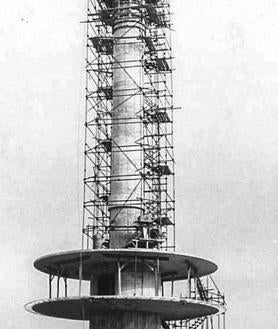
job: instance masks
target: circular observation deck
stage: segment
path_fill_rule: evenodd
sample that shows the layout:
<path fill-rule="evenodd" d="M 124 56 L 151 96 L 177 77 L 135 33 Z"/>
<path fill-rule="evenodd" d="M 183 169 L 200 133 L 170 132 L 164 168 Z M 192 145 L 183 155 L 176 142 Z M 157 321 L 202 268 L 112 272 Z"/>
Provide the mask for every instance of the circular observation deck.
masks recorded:
<path fill-rule="evenodd" d="M 162 321 L 167 320 L 178 320 L 198 318 L 215 314 L 221 311 L 219 307 L 212 304 L 192 299 L 156 297 L 138 297 L 116 296 L 90 296 L 86 297 L 81 297 L 61 298 L 37 301 L 27 304 L 26 309 L 30 312 L 42 315 L 59 318 L 75 320 L 89 320 L 96 316 L 108 314 L 112 312 L 131 312 L 133 311 L 147 313 L 158 314 Z"/>
<path fill-rule="evenodd" d="M 142 249 L 131 249 L 115 249 L 87 250 L 81 250 L 65 252 L 44 256 L 36 260 L 34 263 L 35 268 L 40 271 L 51 275 L 60 276 L 71 279 L 79 279 L 80 275 L 80 264 L 82 264 L 82 280 L 90 280 L 91 276 L 106 273 L 113 273 L 117 271 L 117 261 L 129 261 L 150 263 L 159 261 L 159 270 L 162 281 L 183 280 L 188 279 L 188 272 L 190 271 L 190 278 L 206 276 L 214 273 L 217 269 L 217 265 L 210 261 L 201 258 L 189 256 L 181 254 Z"/>

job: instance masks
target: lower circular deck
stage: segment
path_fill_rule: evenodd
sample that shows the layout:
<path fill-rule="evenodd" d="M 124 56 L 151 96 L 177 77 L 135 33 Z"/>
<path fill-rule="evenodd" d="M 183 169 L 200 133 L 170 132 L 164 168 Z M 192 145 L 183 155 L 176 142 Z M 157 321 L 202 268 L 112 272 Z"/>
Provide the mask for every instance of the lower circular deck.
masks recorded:
<path fill-rule="evenodd" d="M 80 273 L 80 265 L 82 262 L 82 279 L 89 280 L 93 274 L 111 273 L 116 271 L 116 265 L 117 261 L 128 260 L 148 262 L 159 261 L 160 274 L 163 281 L 176 280 L 182 280 L 187 278 L 189 269 L 191 269 L 191 277 L 200 277 L 214 273 L 217 269 L 217 265 L 210 261 L 197 257 L 189 256 L 181 254 L 145 249 L 137 249 L 132 248 L 128 249 L 117 249 L 83 250 L 71 251 L 44 256 L 36 260 L 34 264 L 35 268 L 45 273 L 55 275 L 60 275 L 64 277 L 75 279 L 79 279 Z"/>
<path fill-rule="evenodd" d="M 120 311 L 129 312 L 127 311 L 145 312 L 159 314 L 162 320 L 180 320 L 197 318 L 212 315 L 219 312 L 219 308 L 211 304 L 190 299 L 174 298 L 168 298 L 156 297 L 156 298 L 112 296 L 90 296 L 86 297 L 82 297 L 62 298 L 38 301 L 31 303 L 26 306 L 26 309 L 31 312 L 47 316 L 66 319 L 77 320 L 90 320 L 96 314 L 107 314 L 114 311 L 118 312 Z"/>

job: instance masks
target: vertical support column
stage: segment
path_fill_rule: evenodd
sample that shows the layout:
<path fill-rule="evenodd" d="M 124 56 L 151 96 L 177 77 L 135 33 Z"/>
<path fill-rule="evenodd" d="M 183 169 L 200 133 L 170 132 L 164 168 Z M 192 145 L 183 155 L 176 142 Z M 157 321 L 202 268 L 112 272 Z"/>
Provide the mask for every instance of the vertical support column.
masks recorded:
<path fill-rule="evenodd" d="M 144 261 L 142 258 L 141 263 L 141 296 L 145 295 L 144 294 Z"/>
<path fill-rule="evenodd" d="M 120 261 L 117 261 L 117 289 L 118 295 L 121 295 L 121 285 L 122 287 L 121 278 L 121 266 Z"/>
<path fill-rule="evenodd" d="M 49 299 L 53 298 L 52 297 L 52 283 L 54 276 L 55 275 L 49 274 Z"/>
<path fill-rule="evenodd" d="M 188 272 L 188 276 L 187 281 L 188 279 L 188 298 L 192 297 L 191 296 L 191 268 L 189 265 Z"/>
<path fill-rule="evenodd" d="M 174 295 L 174 284 L 175 276 L 176 275 L 172 274 L 171 287 L 171 297 L 175 296 Z"/>
<path fill-rule="evenodd" d="M 60 276 L 58 276 L 57 279 L 57 298 L 59 298 L 59 296 L 60 290 L 59 292 L 60 288 Z"/>
<path fill-rule="evenodd" d="M 67 299 L 68 293 L 68 289 L 67 278 L 64 278 L 64 282 L 65 292 L 65 296 Z"/>
<path fill-rule="evenodd" d="M 195 296 L 195 300 L 197 300 L 197 279 L 198 278 L 194 277 L 194 288 Z"/>
<path fill-rule="evenodd" d="M 155 281 L 155 296 L 158 296 L 159 294 L 159 260 L 158 258 L 154 267 Z"/>

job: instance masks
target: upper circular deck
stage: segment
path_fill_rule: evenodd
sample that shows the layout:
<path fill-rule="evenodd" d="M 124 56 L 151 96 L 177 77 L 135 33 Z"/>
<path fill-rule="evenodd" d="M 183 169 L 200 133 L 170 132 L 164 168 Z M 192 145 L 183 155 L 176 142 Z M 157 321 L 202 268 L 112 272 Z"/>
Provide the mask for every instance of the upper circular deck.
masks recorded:
<path fill-rule="evenodd" d="M 117 262 L 129 261 L 150 263 L 154 262 L 159 263 L 159 273 L 163 281 L 178 280 L 182 280 L 188 278 L 189 268 L 191 277 L 202 277 L 214 273 L 217 269 L 217 265 L 210 261 L 201 258 L 174 253 L 145 249 L 103 249 L 99 250 L 80 250 L 65 252 L 44 256 L 36 260 L 34 263 L 35 268 L 42 272 L 67 278 L 76 279 L 80 279 L 80 269 L 82 269 L 82 280 L 90 280 L 91 276 L 107 273 L 112 273 L 117 271 Z"/>

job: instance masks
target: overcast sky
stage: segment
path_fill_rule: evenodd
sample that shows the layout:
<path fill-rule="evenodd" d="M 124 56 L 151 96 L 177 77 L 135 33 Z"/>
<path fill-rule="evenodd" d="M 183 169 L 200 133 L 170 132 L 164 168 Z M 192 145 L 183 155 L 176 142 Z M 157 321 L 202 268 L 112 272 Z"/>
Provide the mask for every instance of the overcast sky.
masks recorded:
<path fill-rule="evenodd" d="M 176 113 L 175 135 L 177 170 L 177 226 L 178 251 L 211 259 L 219 265 L 219 270 L 215 276 L 220 287 L 225 291 L 228 304 L 227 328 L 246 329 L 262 328 L 271 329 L 277 326 L 278 288 L 277 282 L 278 212 L 278 0 L 172 0 L 172 7 L 176 31 L 174 35 L 175 61 L 175 104 L 184 108 Z M 1 227 L 0 232 L 0 327 L 10 329 L 73 329 L 84 328 L 81 323 L 41 317 L 26 313 L 22 305 L 32 300 L 47 297 L 47 276 L 34 270 L 31 263 L 38 257 L 48 253 L 79 248 L 82 194 L 82 164 L 84 96 L 84 25 L 80 24 L 85 14 L 85 0 L 4 0 L 0 0 L 0 106 L 1 112 L 0 151 L 0 184 Z"/>

